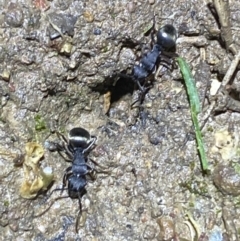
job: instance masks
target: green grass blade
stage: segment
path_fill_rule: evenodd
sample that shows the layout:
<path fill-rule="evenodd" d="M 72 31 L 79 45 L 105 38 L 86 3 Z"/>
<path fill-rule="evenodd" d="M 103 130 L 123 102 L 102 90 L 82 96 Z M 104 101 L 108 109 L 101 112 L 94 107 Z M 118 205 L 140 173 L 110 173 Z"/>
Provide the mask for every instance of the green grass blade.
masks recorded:
<path fill-rule="evenodd" d="M 206 172 L 208 171 L 208 164 L 205 151 L 200 128 L 197 116 L 200 111 L 200 103 L 199 99 L 198 94 L 193 76 L 187 63 L 183 58 L 179 57 L 178 56 L 177 61 L 178 63 L 186 86 L 187 92 L 189 98 L 191 114 L 196 136 L 198 152 L 199 152 L 201 163 L 203 171 Z"/>
<path fill-rule="evenodd" d="M 193 105 L 198 115 L 198 112 L 199 114 L 201 109 L 200 105 L 200 102 L 194 79 L 189 66 L 185 60 L 183 58 L 179 57 L 178 56 L 177 60 L 184 79 L 188 95 L 190 102 L 191 105 Z"/>

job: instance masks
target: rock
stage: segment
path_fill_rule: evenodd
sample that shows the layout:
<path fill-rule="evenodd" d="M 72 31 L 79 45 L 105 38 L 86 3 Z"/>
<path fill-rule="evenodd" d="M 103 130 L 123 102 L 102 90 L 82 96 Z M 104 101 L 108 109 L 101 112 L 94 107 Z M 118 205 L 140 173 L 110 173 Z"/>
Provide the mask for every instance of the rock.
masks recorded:
<path fill-rule="evenodd" d="M 231 195 L 235 196 L 240 195 L 240 175 L 236 170 L 235 168 L 229 165 L 227 165 L 219 164 L 215 169 L 213 175 L 213 179 L 214 183 L 221 192 Z"/>

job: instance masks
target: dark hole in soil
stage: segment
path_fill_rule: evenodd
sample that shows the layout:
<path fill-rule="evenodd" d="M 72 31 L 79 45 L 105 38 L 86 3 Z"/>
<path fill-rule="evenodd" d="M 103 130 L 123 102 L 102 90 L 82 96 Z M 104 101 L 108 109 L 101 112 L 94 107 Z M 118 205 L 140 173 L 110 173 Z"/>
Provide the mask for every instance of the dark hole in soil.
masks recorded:
<path fill-rule="evenodd" d="M 120 78 L 117 82 L 113 89 L 111 90 L 112 94 L 111 99 L 111 103 L 118 101 L 122 97 L 127 94 L 133 94 L 135 84 L 134 83 L 131 79 L 125 78 Z"/>
<path fill-rule="evenodd" d="M 102 95 L 110 91 L 111 93 L 111 104 L 118 101 L 119 100 L 124 96 L 130 93 L 131 94 L 133 94 L 135 84 L 134 83 L 130 78 L 121 77 L 118 79 L 117 80 L 117 75 L 114 76 L 108 77 L 104 82 L 92 88 L 91 87 L 92 91 L 98 92 Z M 116 81 L 115 83 L 114 85 L 114 81 Z"/>

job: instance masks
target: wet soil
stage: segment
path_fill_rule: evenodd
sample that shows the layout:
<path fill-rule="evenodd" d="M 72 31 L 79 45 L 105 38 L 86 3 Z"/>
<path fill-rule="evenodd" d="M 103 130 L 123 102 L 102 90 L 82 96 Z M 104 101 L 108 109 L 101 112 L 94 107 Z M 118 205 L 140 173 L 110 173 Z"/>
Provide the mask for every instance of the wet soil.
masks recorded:
<path fill-rule="evenodd" d="M 220 38 L 221 27 L 211 6 L 204 1 L 104 1 L 21 0 L 21 1 L 0 1 L 0 98 L 0 182 L 0 240 L 30 240 L 41 241 L 80 240 L 84 241 L 109 240 L 140 240 L 223 241 L 240 239 L 239 200 L 240 173 L 239 162 L 239 134 L 240 124 L 238 84 L 239 75 L 238 68 L 230 79 L 228 89 L 219 95 L 209 95 L 215 84 L 221 82 L 235 56 Z M 32 199 L 25 199 L 20 196 L 19 190 L 24 178 L 24 172 L 21 164 L 27 142 L 37 142 L 43 146 L 49 141 L 59 142 L 56 131 L 66 134 L 74 127 L 81 126 L 97 137 L 96 147 L 88 156 L 101 165 L 107 173 L 101 173 L 102 169 L 96 166 L 97 173 L 95 182 L 90 180 L 86 188 L 87 193 L 82 197 L 83 212 L 79 224 L 78 233 L 75 232 L 75 223 L 79 208 L 77 199 L 65 198 L 53 201 L 61 195 L 66 196 L 68 192 L 55 192 L 47 199 L 48 194 L 55 188 L 61 188 L 64 170 L 72 164 L 67 162 L 56 152 L 50 152 L 46 147 L 44 157 L 41 161 L 41 168 L 52 167 L 55 181 L 46 193 L 41 193 Z M 141 46 L 149 46 L 151 39 L 150 35 L 146 34 L 153 24 L 153 15 L 156 19 L 156 29 L 165 24 L 173 24 L 178 31 L 179 38 L 177 42 L 176 53 L 185 58 L 190 65 L 195 78 L 200 98 L 204 106 L 199 117 L 201 123 L 212 101 L 216 101 L 216 109 L 207 120 L 203 129 L 203 136 L 210 170 L 209 174 L 203 174 L 197 149 L 187 95 L 179 68 L 173 64 L 173 68 L 161 68 L 155 76 L 152 87 L 146 95 L 141 107 L 132 104 L 140 93 L 131 80 L 117 77 L 120 72 L 130 74 L 135 63 L 141 56 Z M 237 1 L 230 1 L 229 13 L 233 40 L 238 50 L 240 5 Z M 34 217 L 48 208 L 51 203 L 51 208 L 38 218 Z"/>

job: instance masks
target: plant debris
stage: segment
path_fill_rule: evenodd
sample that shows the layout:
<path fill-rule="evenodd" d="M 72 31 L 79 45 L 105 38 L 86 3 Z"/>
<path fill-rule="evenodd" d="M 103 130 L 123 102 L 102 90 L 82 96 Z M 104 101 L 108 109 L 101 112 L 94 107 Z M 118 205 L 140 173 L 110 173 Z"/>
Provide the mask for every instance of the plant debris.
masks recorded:
<path fill-rule="evenodd" d="M 200 112 L 200 103 L 197 91 L 194 80 L 189 67 L 185 60 L 183 58 L 179 57 L 178 56 L 177 60 L 184 79 L 189 99 L 192 118 L 192 119 L 195 129 L 195 133 L 198 146 L 198 149 L 200 156 L 203 171 L 207 173 L 208 168 L 208 164 L 205 151 L 200 128 L 197 116 Z"/>
<path fill-rule="evenodd" d="M 24 173 L 24 180 L 20 188 L 20 194 L 23 198 L 30 199 L 31 199 L 37 196 L 40 190 L 46 190 L 47 188 L 53 180 L 53 176 L 52 171 L 50 167 L 47 167 L 43 169 L 39 166 L 39 162 L 42 158 L 44 154 L 44 152 L 43 147 L 39 144 L 35 142 L 28 142 L 25 147 L 26 153 L 24 159 L 23 165 Z"/>

